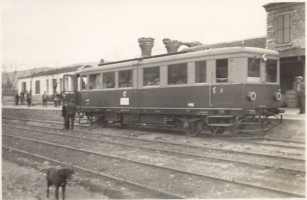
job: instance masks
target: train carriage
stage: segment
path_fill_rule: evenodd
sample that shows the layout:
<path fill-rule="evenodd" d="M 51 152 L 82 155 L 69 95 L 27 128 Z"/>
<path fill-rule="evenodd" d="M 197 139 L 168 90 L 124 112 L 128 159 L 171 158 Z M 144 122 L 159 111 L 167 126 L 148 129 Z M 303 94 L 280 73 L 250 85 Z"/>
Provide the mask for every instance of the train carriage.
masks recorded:
<path fill-rule="evenodd" d="M 85 115 L 92 122 L 97 120 L 104 123 L 115 122 L 123 124 L 149 124 L 172 127 L 182 130 L 189 136 L 195 136 L 201 131 L 207 129 L 214 134 L 219 134 L 227 130 L 233 133 L 242 131 L 265 134 L 272 127 L 270 117 L 276 117 L 281 121 L 279 105 L 280 105 L 281 94 L 279 90 L 279 55 L 278 51 L 249 47 L 234 47 L 214 49 L 199 49 L 191 47 L 182 52 L 145 57 L 115 62 L 103 63 L 96 66 L 78 71 L 73 77 L 74 89 L 65 93 L 73 93 L 80 110 L 80 116 Z"/>

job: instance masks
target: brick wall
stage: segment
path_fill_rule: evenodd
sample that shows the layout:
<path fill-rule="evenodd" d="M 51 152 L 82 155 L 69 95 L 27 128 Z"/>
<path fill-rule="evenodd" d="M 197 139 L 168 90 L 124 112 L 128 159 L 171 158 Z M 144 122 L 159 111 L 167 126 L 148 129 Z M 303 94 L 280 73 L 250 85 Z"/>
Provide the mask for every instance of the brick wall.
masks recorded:
<path fill-rule="evenodd" d="M 267 42 L 268 48 L 277 50 L 281 50 L 295 48 L 305 48 L 305 3 L 291 2 L 293 3 L 275 3 L 269 4 L 264 6 L 267 12 Z M 276 45 L 276 38 L 277 20 L 277 16 L 286 13 L 290 13 L 292 21 L 291 24 L 291 36 L 292 42 L 288 45 Z"/>

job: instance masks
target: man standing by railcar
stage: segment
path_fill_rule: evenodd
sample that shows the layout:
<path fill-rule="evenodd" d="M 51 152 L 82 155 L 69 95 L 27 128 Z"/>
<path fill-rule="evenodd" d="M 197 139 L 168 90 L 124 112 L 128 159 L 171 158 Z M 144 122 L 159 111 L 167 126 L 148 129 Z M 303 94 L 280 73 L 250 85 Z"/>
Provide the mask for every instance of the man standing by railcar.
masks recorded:
<path fill-rule="evenodd" d="M 298 114 L 304 114 L 305 112 L 305 86 L 303 81 L 303 77 L 301 76 L 297 76 L 299 77 L 296 77 L 297 84 L 296 89 L 297 92 L 299 105 L 300 111 Z"/>
<path fill-rule="evenodd" d="M 69 118 L 69 117 L 67 113 L 67 103 L 64 99 L 62 107 L 62 114 L 64 121 L 64 128 L 62 129 L 69 129 L 69 123 L 70 125 Z"/>
<path fill-rule="evenodd" d="M 67 115 L 70 121 L 70 129 L 73 130 L 74 124 L 75 114 L 77 110 L 77 107 L 76 107 L 74 99 L 71 99 L 71 101 L 67 106 Z"/>

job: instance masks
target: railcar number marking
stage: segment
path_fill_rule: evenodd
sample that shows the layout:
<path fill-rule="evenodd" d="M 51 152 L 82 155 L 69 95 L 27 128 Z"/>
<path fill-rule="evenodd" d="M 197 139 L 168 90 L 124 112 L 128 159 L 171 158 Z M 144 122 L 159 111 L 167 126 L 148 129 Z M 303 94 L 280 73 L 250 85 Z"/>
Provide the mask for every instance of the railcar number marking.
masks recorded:
<path fill-rule="evenodd" d="M 215 94 L 216 92 L 216 87 L 213 87 L 212 89 L 212 93 Z M 220 88 L 219 91 L 219 93 L 223 93 L 223 88 Z"/>

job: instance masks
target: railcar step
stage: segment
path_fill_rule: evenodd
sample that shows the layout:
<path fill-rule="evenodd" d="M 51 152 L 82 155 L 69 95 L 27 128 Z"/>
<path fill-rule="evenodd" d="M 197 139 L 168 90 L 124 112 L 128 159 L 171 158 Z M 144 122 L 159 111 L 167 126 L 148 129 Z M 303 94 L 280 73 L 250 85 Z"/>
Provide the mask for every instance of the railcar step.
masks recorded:
<path fill-rule="evenodd" d="M 209 115 L 206 117 L 211 118 L 232 118 L 236 116 L 231 115 Z"/>
<path fill-rule="evenodd" d="M 235 131 L 249 132 L 259 132 L 268 131 L 266 130 L 247 130 L 243 129 L 243 130 L 238 129 Z"/>
<path fill-rule="evenodd" d="M 215 124 L 208 124 L 208 126 L 215 126 L 226 127 L 233 126 L 236 124 L 226 124 L 219 123 Z"/>

